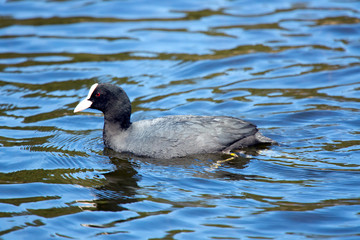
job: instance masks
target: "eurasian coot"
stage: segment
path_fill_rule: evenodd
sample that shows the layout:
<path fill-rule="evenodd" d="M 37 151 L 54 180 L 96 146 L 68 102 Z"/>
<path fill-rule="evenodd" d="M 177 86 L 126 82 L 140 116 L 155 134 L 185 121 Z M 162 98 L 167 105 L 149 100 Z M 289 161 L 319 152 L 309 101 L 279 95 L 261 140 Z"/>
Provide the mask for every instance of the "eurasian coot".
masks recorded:
<path fill-rule="evenodd" d="M 104 115 L 104 119 L 103 138 L 105 146 L 119 152 L 131 153 L 140 156 L 156 158 L 167 158 L 180 157 L 193 154 L 210 153 L 221 152 L 228 153 L 232 150 L 258 144 L 272 144 L 276 142 L 262 135 L 258 130 L 255 125 L 237 118 L 225 116 L 207 116 L 185 115 L 175 115 L 146 120 L 137 121 L 132 123 L 130 120 L 131 112 L 131 104 L 127 95 L 123 89 L 117 86 L 110 84 L 96 84 L 92 85 L 86 98 L 79 103 L 73 111 L 78 112 L 90 108 L 96 109 L 102 111 Z"/>

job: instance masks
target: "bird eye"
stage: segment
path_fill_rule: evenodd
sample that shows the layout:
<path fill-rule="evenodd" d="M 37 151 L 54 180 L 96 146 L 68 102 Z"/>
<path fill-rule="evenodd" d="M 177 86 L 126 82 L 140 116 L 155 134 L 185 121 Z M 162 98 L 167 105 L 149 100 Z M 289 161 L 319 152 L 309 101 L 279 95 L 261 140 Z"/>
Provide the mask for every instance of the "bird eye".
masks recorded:
<path fill-rule="evenodd" d="M 95 94 L 96 97 L 100 97 L 101 94 L 99 92 Z"/>

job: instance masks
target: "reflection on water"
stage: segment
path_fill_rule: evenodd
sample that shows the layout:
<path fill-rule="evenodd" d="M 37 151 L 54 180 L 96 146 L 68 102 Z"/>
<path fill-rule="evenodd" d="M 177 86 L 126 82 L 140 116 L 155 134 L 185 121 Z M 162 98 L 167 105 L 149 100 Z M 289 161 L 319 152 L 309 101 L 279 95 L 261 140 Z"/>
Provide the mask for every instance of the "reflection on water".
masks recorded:
<path fill-rule="evenodd" d="M 109 157 L 111 162 L 115 166 L 115 170 L 106 173 L 102 175 L 105 178 L 104 185 L 98 187 L 94 189 L 94 193 L 96 194 L 96 198 L 93 202 L 95 205 L 96 210 L 103 211 L 119 211 L 127 209 L 121 206 L 124 204 L 138 201 L 137 200 L 137 191 L 139 187 L 137 183 L 141 178 L 141 177 L 136 170 L 137 166 L 138 165 L 130 160 L 117 158 L 118 157 L 111 157 L 111 153 Z M 109 155 L 106 152 L 105 155 Z M 91 210 L 95 209 L 90 208 Z"/>
<path fill-rule="evenodd" d="M 360 4 L 356 1 L 210 1 L 206 3 L 183 0 L 178 2 L 140 1 L 71 1 L 3 1 L 0 5 L 0 88 L 2 95 L 0 102 L 0 239 L 27 239 L 30 235 L 42 239 L 56 238 L 137 239 L 359 239 L 359 204 L 359 114 Z M 94 82 L 108 82 L 122 86 L 131 98 L 133 107 L 133 121 L 172 114 L 227 115 L 242 118 L 255 123 L 265 135 L 278 141 L 281 145 L 258 149 L 247 149 L 230 161 L 228 155 L 212 154 L 167 160 L 147 159 L 116 153 L 103 147 L 102 138 L 103 116 L 93 110 L 74 115 L 73 110 L 80 99 L 87 95 L 88 89 Z"/>

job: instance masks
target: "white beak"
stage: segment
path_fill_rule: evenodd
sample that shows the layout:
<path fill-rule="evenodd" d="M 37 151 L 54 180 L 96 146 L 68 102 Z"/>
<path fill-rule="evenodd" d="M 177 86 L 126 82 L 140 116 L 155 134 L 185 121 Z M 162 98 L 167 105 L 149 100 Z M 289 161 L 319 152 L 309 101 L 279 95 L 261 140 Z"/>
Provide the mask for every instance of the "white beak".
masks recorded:
<path fill-rule="evenodd" d="M 75 107 L 74 112 L 74 113 L 82 111 L 88 108 L 92 105 L 92 102 L 87 99 L 83 99 L 85 100 L 80 101 L 78 105 Z"/>
<path fill-rule="evenodd" d="M 98 85 L 98 83 L 96 83 L 92 85 L 87 96 L 84 100 L 80 101 L 78 105 L 75 107 L 74 112 L 74 113 L 82 111 L 90 107 L 91 107 L 91 106 L 93 102 L 92 102 L 89 100 L 92 94 Z"/>

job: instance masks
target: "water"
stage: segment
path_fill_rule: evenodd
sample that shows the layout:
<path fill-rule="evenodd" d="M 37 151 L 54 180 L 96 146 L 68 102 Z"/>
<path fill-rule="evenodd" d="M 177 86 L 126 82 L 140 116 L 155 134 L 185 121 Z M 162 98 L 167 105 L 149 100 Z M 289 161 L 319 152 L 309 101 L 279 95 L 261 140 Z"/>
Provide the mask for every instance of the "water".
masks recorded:
<path fill-rule="evenodd" d="M 89 1 L 68 1 L 1 1 L 0 8 L 0 153 L 0 239 L 27 239 L 33 235 L 38 239 L 340 239 L 360 239 L 360 133 L 359 129 L 360 89 L 360 1 L 224 1 Z M 265 135 L 279 141 L 280 145 L 257 151 L 249 149 L 236 160 L 220 162 L 228 157 L 217 154 L 164 161 L 120 155 L 104 148 L 101 138 L 103 119 L 99 112 L 91 111 L 74 114 L 73 110 L 79 100 L 86 96 L 89 88 L 94 82 L 108 82 L 120 85 L 125 89 L 133 102 L 133 120 L 143 119 L 173 114 L 226 115 L 247 119 L 258 125 Z"/>

